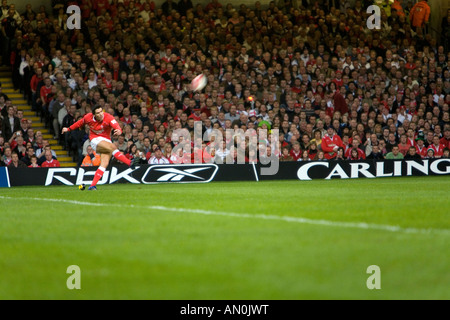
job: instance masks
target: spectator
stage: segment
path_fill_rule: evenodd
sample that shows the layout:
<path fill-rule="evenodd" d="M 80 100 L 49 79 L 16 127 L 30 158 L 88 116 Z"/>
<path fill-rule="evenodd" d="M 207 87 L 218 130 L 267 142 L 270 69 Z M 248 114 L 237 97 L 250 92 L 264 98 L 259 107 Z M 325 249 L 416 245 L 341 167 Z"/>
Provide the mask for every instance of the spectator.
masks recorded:
<path fill-rule="evenodd" d="M 3 148 L 3 155 L 1 160 L 2 160 L 5 166 L 9 166 L 10 163 L 11 165 L 12 159 L 12 149 L 8 146 Z"/>
<path fill-rule="evenodd" d="M 320 129 L 316 129 L 314 132 L 314 137 L 311 141 L 311 143 L 313 142 L 315 143 L 318 150 L 321 150 L 322 136 L 322 131 Z"/>
<path fill-rule="evenodd" d="M 15 152 L 14 151 L 11 155 L 11 161 L 9 165 L 8 164 L 8 169 L 14 169 L 25 168 L 27 167 L 25 163 L 20 160 L 18 154 Z"/>
<path fill-rule="evenodd" d="M 404 157 L 402 153 L 400 153 L 398 145 L 394 145 L 391 152 L 387 153 L 385 159 L 395 159 L 395 160 L 399 159 L 403 159 Z"/>
<path fill-rule="evenodd" d="M 122 135 L 119 135 L 116 142 L 115 143 L 117 147 L 121 152 L 125 153 L 127 149 L 127 141 L 126 143 L 124 134 L 120 134 Z"/>
<path fill-rule="evenodd" d="M 0 37 L 2 41 L 2 51 L 1 49 L 2 57 L 2 65 L 7 65 L 8 67 L 11 63 L 9 59 L 12 50 L 12 45 L 14 42 L 14 38 L 16 31 L 19 26 L 18 22 L 15 18 L 15 9 L 9 7 L 7 15 L 2 16 L 1 24 Z"/>
<path fill-rule="evenodd" d="M 69 127 L 75 123 L 77 118 L 76 111 L 77 110 L 76 105 L 70 105 L 69 107 L 65 107 L 67 111 L 67 113 L 64 117 L 61 124 L 61 128 L 68 127 Z M 72 142 L 73 135 L 69 134 L 65 134 L 67 135 L 64 135 L 64 145 L 67 150 L 70 146 L 71 146 Z M 59 127 L 60 126 L 56 127 L 59 128 Z M 57 138 L 56 135 L 55 138 Z"/>
<path fill-rule="evenodd" d="M 108 0 L 98 0 L 94 2 L 93 1 L 93 6 L 92 8 L 96 14 L 96 16 L 102 16 L 110 9 L 110 5 Z"/>
<path fill-rule="evenodd" d="M 30 164 L 27 166 L 30 168 L 36 168 L 40 167 L 37 162 L 37 157 L 34 155 L 33 154 L 30 158 Z"/>
<path fill-rule="evenodd" d="M 282 147 L 282 154 L 280 158 L 278 159 L 281 161 L 296 161 L 299 159 L 295 160 L 290 154 L 290 151 L 288 147 L 284 147 L 283 149 Z"/>
<path fill-rule="evenodd" d="M 350 154 L 353 149 L 356 149 L 358 152 L 359 156 L 361 159 L 365 159 L 366 157 L 365 153 L 360 147 L 360 142 L 359 137 L 355 136 L 352 140 L 352 144 L 351 144 L 350 148 L 348 148 L 345 154 L 345 155 L 347 158 L 351 156 L 351 154 Z"/>
<path fill-rule="evenodd" d="M 443 156 L 440 158 L 445 159 L 450 159 L 450 149 L 448 148 L 444 148 L 443 152 Z"/>
<path fill-rule="evenodd" d="M 10 105 L 7 109 L 7 114 L 4 119 L 3 117 L 1 129 L 2 135 L 5 139 L 7 142 L 11 139 L 14 134 L 21 130 L 20 122 L 19 118 L 15 115 L 14 107 Z"/>
<path fill-rule="evenodd" d="M 397 140 L 396 136 L 394 132 L 390 132 L 388 135 L 388 140 L 386 142 L 386 150 L 389 152 L 391 152 L 393 147 L 396 145 L 397 145 Z"/>
<path fill-rule="evenodd" d="M 313 160 L 318 161 L 327 161 L 327 159 L 325 159 L 324 154 L 324 152 L 322 151 L 318 151 L 316 155 Z"/>
<path fill-rule="evenodd" d="M 308 150 L 303 150 L 302 153 L 301 157 L 296 161 L 311 161 L 311 158 L 310 158 Z"/>
<path fill-rule="evenodd" d="M 447 13 L 442 19 L 441 26 L 441 42 L 443 43 L 445 50 L 446 51 L 450 50 L 450 8 L 449 10 L 448 8 Z"/>
<path fill-rule="evenodd" d="M 407 142 L 407 137 L 404 133 L 402 136 L 401 134 L 400 140 L 398 144 L 400 153 L 404 154 L 403 155 L 404 157 L 408 153 L 411 145 Z"/>
<path fill-rule="evenodd" d="M 126 157 L 131 160 L 133 165 L 136 165 L 143 164 L 147 163 L 146 155 L 134 144 L 132 143 L 130 146 L 127 154 L 125 154 Z"/>
<path fill-rule="evenodd" d="M 335 156 L 334 160 L 339 161 L 346 160 L 345 157 L 345 152 L 343 147 L 339 147 L 337 153 L 336 158 Z"/>
<path fill-rule="evenodd" d="M 300 145 L 301 144 L 297 141 L 294 141 L 292 144 L 292 148 L 289 153 L 290 153 L 290 155 L 293 159 L 293 161 L 297 161 L 301 156 L 302 155 L 302 151 Z M 304 150 L 308 148 L 306 147 L 305 147 Z"/>
<path fill-rule="evenodd" d="M 204 8 L 206 12 L 213 11 L 222 8 L 222 4 L 220 4 L 218 0 L 211 0 Z"/>
<path fill-rule="evenodd" d="M 378 138 L 376 134 L 375 133 L 371 133 L 373 134 L 370 134 L 370 139 L 367 139 L 365 145 L 365 152 L 366 156 L 367 156 L 372 153 L 373 147 L 374 145 L 378 145 Z"/>
<path fill-rule="evenodd" d="M 351 160 L 362 160 L 362 158 L 357 148 L 352 148 L 350 151 L 349 157 L 346 159 Z"/>
<path fill-rule="evenodd" d="M 420 156 L 416 151 L 416 148 L 413 146 L 411 146 L 408 151 L 408 152 L 404 157 L 405 160 L 422 160 L 421 154 Z"/>
<path fill-rule="evenodd" d="M 177 4 L 172 0 L 166 0 L 162 3 L 161 8 L 162 10 L 164 15 L 166 16 L 170 16 L 172 12 L 172 10 L 177 10 Z"/>
<path fill-rule="evenodd" d="M 41 165 L 41 167 L 46 168 L 56 167 L 60 167 L 60 165 L 59 161 L 53 158 L 52 152 L 50 149 L 46 149 L 44 153 L 45 159 L 45 160 Z"/>
<path fill-rule="evenodd" d="M 10 144 L 11 149 L 12 147 L 12 151 L 17 153 L 19 157 L 19 159 L 21 159 L 25 156 L 26 152 L 26 149 L 25 142 L 20 132 L 17 132 L 13 137 L 15 136 L 15 138 Z"/>
<path fill-rule="evenodd" d="M 315 142 L 310 142 L 309 146 L 308 147 L 308 154 L 311 160 L 315 159 L 319 151 Z"/>
<path fill-rule="evenodd" d="M 51 114 L 52 118 L 52 127 L 54 134 L 54 139 L 59 139 L 60 126 L 59 124 L 58 117 L 59 111 L 63 108 L 65 108 L 65 102 L 66 98 L 64 93 L 60 90 L 53 98 L 49 105 L 49 113 Z"/>
<path fill-rule="evenodd" d="M 25 142 L 28 141 L 29 137 L 28 136 L 28 131 L 29 127 L 28 124 L 28 120 L 24 118 L 20 120 L 20 131 L 16 132 L 21 134 Z"/>
<path fill-rule="evenodd" d="M 158 147 L 156 147 L 153 154 L 148 161 L 148 164 L 166 164 L 170 163 L 168 159 L 165 157 L 164 157 L 162 152 L 160 148 Z"/>
<path fill-rule="evenodd" d="M 427 155 L 427 148 L 425 145 L 425 140 L 423 132 L 420 132 L 417 137 L 416 139 L 416 143 L 415 148 L 416 146 L 416 152 L 423 158 L 425 158 Z"/>
<path fill-rule="evenodd" d="M 330 126 L 327 129 L 327 134 L 323 137 L 322 142 L 322 150 L 324 151 L 326 160 L 327 159 L 332 159 L 336 157 L 336 153 L 339 147 L 343 147 L 343 144 L 341 139 L 336 133 L 335 135 L 335 131 L 334 127 Z"/>
<path fill-rule="evenodd" d="M 44 139 L 42 140 L 42 144 L 37 150 L 36 148 L 35 153 L 41 163 L 44 161 L 45 157 L 45 151 L 49 149 L 52 154 L 52 157 L 56 159 L 57 157 L 55 151 L 51 149 L 51 147 L 48 140 Z"/>
<path fill-rule="evenodd" d="M 180 0 L 177 5 L 177 9 L 178 11 L 181 16 L 186 16 L 187 12 L 191 9 L 193 9 L 193 4 L 191 0 Z"/>
<path fill-rule="evenodd" d="M 409 18 L 412 26 L 415 31 L 419 28 L 424 28 L 425 26 L 429 21 L 431 10 L 429 5 L 428 4 L 428 0 L 421 0 L 415 4 L 411 9 Z"/>
<path fill-rule="evenodd" d="M 382 160 L 385 158 L 380 150 L 380 149 L 378 144 L 376 144 L 372 146 L 372 150 L 370 154 L 366 157 L 366 159 L 371 160 Z"/>
<path fill-rule="evenodd" d="M 35 152 L 33 148 L 32 147 L 28 147 L 26 151 L 26 155 L 21 159 L 27 166 L 30 166 L 31 164 L 31 159 L 33 156 L 36 157 L 36 161 L 37 161 L 37 157 L 35 156 Z"/>
<path fill-rule="evenodd" d="M 163 151 L 163 155 L 168 159 L 170 159 L 172 152 L 173 148 L 172 150 L 172 145 L 170 143 L 166 143 L 164 146 Z"/>
<path fill-rule="evenodd" d="M 443 150 L 445 147 L 445 145 L 441 144 L 439 138 L 436 134 L 433 138 L 432 142 L 433 143 L 428 146 L 428 149 L 433 149 L 435 158 L 441 158 L 443 154 Z"/>
<path fill-rule="evenodd" d="M 392 4 L 391 5 L 391 15 L 390 19 L 393 15 L 397 16 L 401 16 L 404 17 L 405 15 L 403 8 L 399 0 L 394 0 Z M 398 21 L 398 19 L 392 19 L 390 20 L 391 24 L 393 21 L 394 23 Z"/>
<path fill-rule="evenodd" d="M 447 127 L 444 131 L 444 135 L 440 140 L 440 144 L 444 145 L 444 147 L 449 148 L 450 148 L 450 127 Z"/>
<path fill-rule="evenodd" d="M 87 154 L 84 158 L 81 164 L 82 167 L 95 166 L 99 166 L 101 161 L 100 160 L 100 155 L 96 153 L 90 145 L 87 148 Z"/>
<path fill-rule="evenodd" d="M 0 10 L 0 18 L 5 17 L 8 15 L 9 7 L 8 3 L 7 5 L 7 0 L 2 0 L 2 4 L 0 8 L 1 12 Z"/>
<path fill-rule="evenodd" d="M 169 162 L 175 164 L 190 163 L 190 159 L 188 162 L 183 162 L 186 160 L 185 157 L 184 153 L 183 148 L 179 148 L 176 152 L 172 152 L 170 159 L 169 157 Z"/>
<path fill-rule="evenodd" d="M 425 157 L 423 158 L 426 159 L 435 159 L 435 157 L 434 150 L 431 148 L 430 147 L 427 151 L 427 153 Z"/>

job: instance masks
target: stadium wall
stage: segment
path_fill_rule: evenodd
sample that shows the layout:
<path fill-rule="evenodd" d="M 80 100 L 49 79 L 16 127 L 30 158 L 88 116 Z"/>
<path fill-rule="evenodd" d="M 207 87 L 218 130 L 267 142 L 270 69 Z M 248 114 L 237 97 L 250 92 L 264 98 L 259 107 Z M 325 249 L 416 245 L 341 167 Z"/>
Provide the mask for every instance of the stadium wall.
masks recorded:
<path fill-rule="evenodd" d="M 393 177 L 442 175 L 450 175 L 450 159 L 431 159 L 422 161 L 410 160 L 394 160 L 376 161 L 372 160 L 360 161 L 321 161 L 299 162 L 280 162 L 276 174 L 266 175 L 261 174 L 267 166 L 263 166 L 259 164 L 187 164 L 165 165 L 144 165 L 133 169 L 126 167 L 109 167 L 98 184 L 130 183 L 135 184 L 180 183 L 206 183 L 216 181 L 256 181 L 279 180 L 299 180 L 303 181 L 317 179 L 327 180 L 332 179 L 347 179 Z M 0 169 L 0 186 L 8 187 L 23 186 L 46 186 L 61 185 L 74 186 L 84 184 L 89 185 L 96 171 L 96 167 L 81 168 L 43 168 L 9 169 L 3 173 Z"/>

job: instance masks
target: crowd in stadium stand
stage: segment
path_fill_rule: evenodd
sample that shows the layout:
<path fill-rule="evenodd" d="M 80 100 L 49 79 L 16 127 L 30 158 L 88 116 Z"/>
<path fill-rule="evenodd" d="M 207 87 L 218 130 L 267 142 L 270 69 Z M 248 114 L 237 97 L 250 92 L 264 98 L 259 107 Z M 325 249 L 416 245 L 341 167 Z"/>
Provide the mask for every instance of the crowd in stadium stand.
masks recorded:
<path fill-rule="evenodd" d="M 20 14 L 13 5 L 4 0 L 1 7 L 2 35 L 2 63 L 12 68 L 14 88 L 20 91 L 54 136 L 80 165 L 96 165 L 96 153 L 89 146 L 88 132 L 80 129 L 60 136 L 61 128 L 69 126 L 98 104 L 114 116 L 123 128 L 123 134 L 112 140 L 135 163 L 182 163 L 194 161 L 234 163 L 240 151 L 246 161 L 258 161 L 259 153 L 250 153 L 246 139 L 237 135 L 227 140 L 225 130 L 230 129 L 279 131 L 278 140 L 259 137 L 258 148 L 284 161 L 448 158 L 450 145 L 450 60 L 449 35 L 450 10 L 442 21 L 441 37 L 434 38 L 429 30 L 429 14 L 418 17 L 412 1 L 366 0 L 332 1 L 278 0 L 263 6 L 258 0 L 253 6 L 228 4 L 215 0 L 204 5 L 185 0 L 167 0 L 160 6 L 149 0 L 52 1 L 53 8 L 27 6 Z M 17 109 L 6 95 L 0 91 L 0 105 L 2 121 L 0 142 L 1 164 L 18 167 L 18 160 L 28 166 L 44 165 L 56 157 L 48 142 Z M 176 147 L 188 140 L 179 137 L 177 129 L 185 128 L 193 135 L 196 121 L 202 122 L 202 141 L 189 154 Z M 368 28 L 366 7 L 375 3 L 381 7 L 381 29 Z M 81 8 L 81 29 L 69 29 L 66 7 L 73 4 Z M 201 92 L 192 92 L 190 81 L 201 72 L 207 76 L 208 84 Z M 215 138 L 214 128 L 223 133 L 223 142 Z M 419 4 L 428 6 L 423 0 Z"/>

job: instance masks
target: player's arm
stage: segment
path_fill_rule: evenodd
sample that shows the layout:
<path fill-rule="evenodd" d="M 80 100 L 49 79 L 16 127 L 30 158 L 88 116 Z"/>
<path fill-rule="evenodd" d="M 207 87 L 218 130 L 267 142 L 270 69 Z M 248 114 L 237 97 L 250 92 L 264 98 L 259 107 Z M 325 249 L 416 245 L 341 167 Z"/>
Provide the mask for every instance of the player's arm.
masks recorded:
<path fill-rule="evenodd" d="M 66 127 L 62 128 L 62 134 L 75 130 L 83 126 L 85 122 L 84 119 L 85 118 L 82 118 L 69 127 Z"/>
<path fill-rule="evenodd" d="M 116 135 L 120 135 L 122 134 L 122 130 L 120 126 L 114 117 L 110 122 L 110 124 L 113 129 L 113 134 Z"/>

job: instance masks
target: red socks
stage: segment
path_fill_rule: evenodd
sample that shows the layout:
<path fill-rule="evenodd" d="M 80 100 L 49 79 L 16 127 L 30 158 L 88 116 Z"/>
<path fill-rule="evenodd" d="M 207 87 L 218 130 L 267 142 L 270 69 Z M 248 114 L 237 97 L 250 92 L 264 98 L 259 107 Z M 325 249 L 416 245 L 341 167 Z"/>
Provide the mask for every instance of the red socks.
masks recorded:
<path fill-rule="evenodd" d="M 122 153 L 117 149 L 111 154 L 116 158 L 116 159 L 124 163 L 129 166 L 131 165 L 131 160 L 129 159 Z"/>
<path fill-rule="evenodd" d="M 131 160 L 129 159 L 122 153 L 117 149 L 112 154 L 116 159 L 128 165 L 129 167 L 131 164 Z M 91 186 L 95 186 L 102 177 L 106 170 L 107 169 L 100 166 L 96 171 Z"/>
<path fill-rule="evenodd" d="M 98 167 L 98 168 L 95 173 L 94 178 L 92 182 L 91 186 L 96 186 L 96 185 L 103 175 L 106 169 L 102 167 Z"/>

